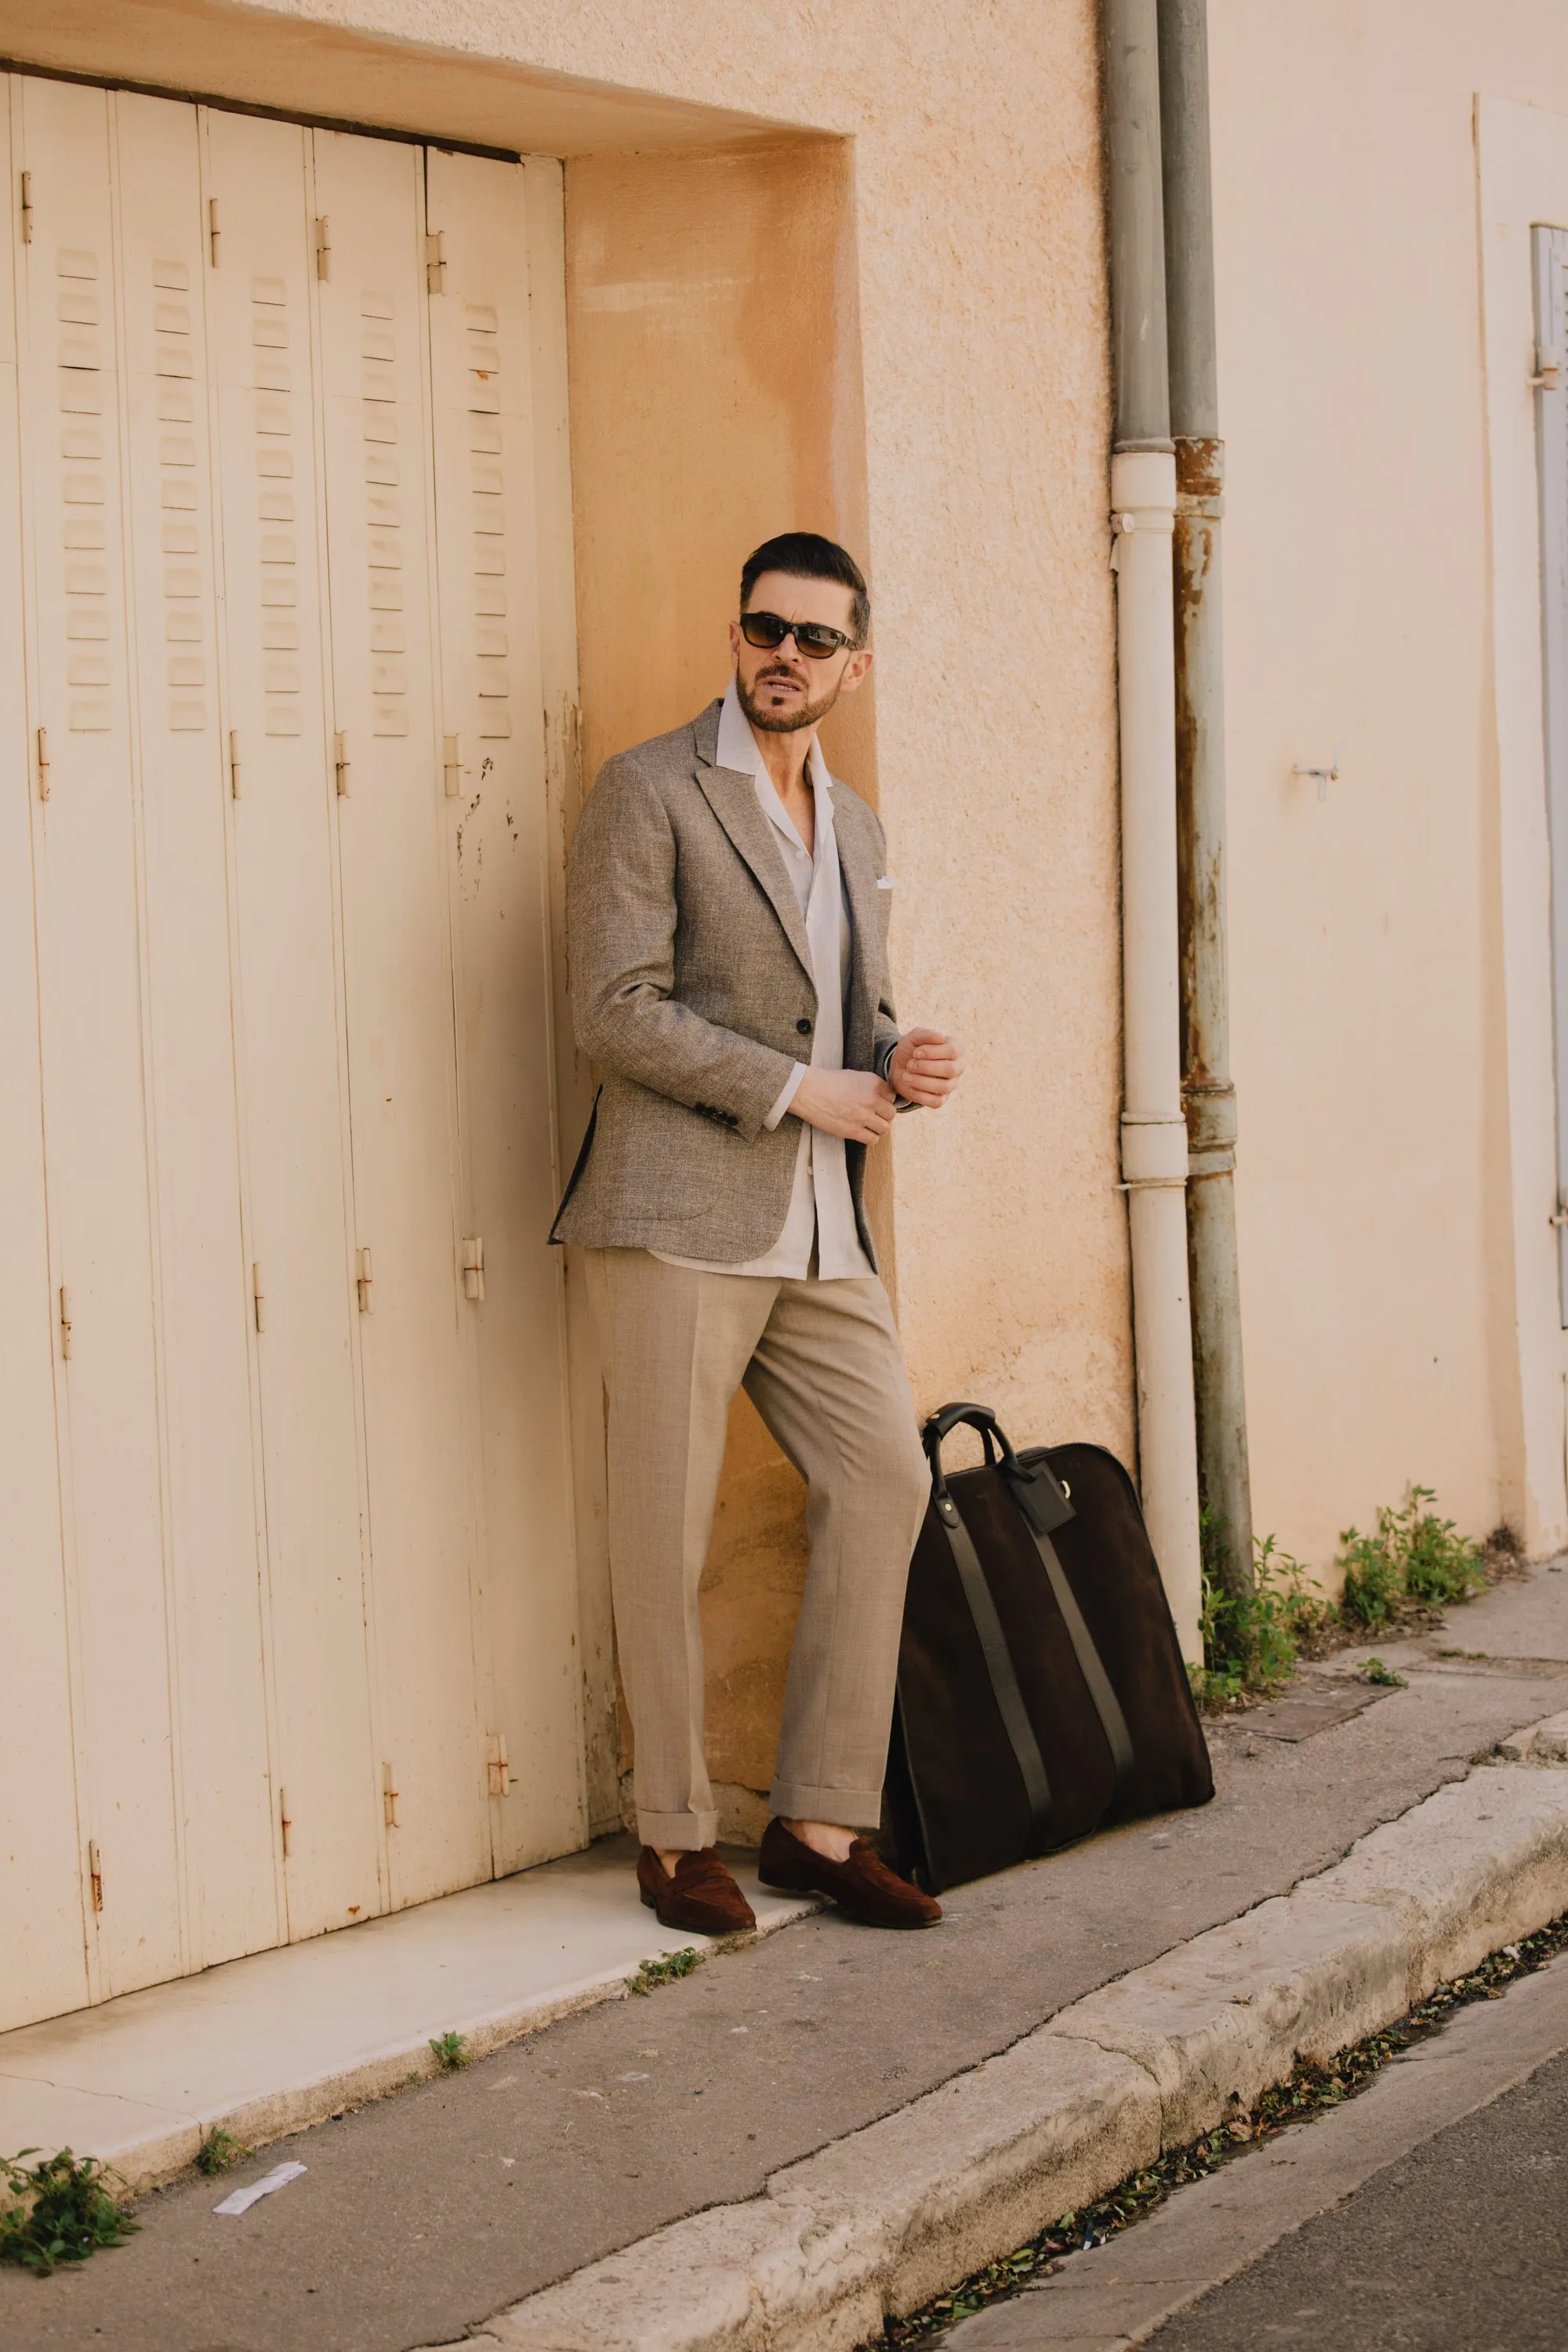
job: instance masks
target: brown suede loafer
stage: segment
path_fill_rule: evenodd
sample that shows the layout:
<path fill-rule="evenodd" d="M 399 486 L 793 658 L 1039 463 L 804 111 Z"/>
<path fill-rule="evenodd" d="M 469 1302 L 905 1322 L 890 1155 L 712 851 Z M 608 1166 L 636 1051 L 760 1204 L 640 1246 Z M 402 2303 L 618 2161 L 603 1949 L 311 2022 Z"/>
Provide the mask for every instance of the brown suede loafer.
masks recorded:
<path fill-rule="evenodd" d="M 820 1893 L 829 1896 L 847 1916 L 864 1925 L 896 1929 L 927 1927 L 942 1918 L 941 1906 L 933 1898 L 895 1874 L 863 1839 L 856 1838 L 844 1863 L 835 1863 L 806 1845 L 775 1818 L 767 1824 L 759 1855 L 758 1876 L 763 1885 L 779 1891 Z"/>
<path fill-rule="evenodd" d="M 711 1847 L 682 1853 L 672 1874 L 667 1872 L 655 1849 L 642 1847 L 636 1870 L 643 1904 L 655 1910 L 660 1924 L 671 1929 L 719 1937 L 753 1930 L 756 1923 L 752 1910 L 731 1874 Z"/>

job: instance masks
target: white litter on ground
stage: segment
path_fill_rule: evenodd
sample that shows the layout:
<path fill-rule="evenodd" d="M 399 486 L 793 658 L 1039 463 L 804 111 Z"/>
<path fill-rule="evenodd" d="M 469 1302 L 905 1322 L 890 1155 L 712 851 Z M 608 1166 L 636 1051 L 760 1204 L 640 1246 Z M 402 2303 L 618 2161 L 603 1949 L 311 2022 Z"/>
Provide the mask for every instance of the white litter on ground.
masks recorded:
<path fill-rule="evenodd" d="M 304 2173 L 308 2168 L 302 2162 L 291 2161 L 279 2165 L 257 2180 L 232 2192 L 213 2209 L 215 2215 L 236 2217 L 243 2214 L 258 2200 L 273 2193 Z"/>

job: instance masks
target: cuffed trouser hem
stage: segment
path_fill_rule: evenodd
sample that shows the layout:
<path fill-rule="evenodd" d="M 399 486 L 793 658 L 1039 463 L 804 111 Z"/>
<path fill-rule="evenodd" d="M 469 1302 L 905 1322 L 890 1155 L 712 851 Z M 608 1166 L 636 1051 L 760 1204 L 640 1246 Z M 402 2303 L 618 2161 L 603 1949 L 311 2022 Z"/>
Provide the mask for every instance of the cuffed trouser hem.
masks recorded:
<path fill-rule="evenodd" d="M 718 1817 L 716 1810 L 701 1811 L 649 1812 L 637 1809 L 637 1834 L 642 1844 L 664 1851 L 696 1851 L 717 1843 Z"/>
<path fill-rule="evenodd" d="M 777 1819 L 818 1822 L 847 1827 L 876 1829 L 881 1822 L 882 1790 L 871 1790 L 825 1788 L 775 1781 L 768 1799 L 771 1813 Z"/>

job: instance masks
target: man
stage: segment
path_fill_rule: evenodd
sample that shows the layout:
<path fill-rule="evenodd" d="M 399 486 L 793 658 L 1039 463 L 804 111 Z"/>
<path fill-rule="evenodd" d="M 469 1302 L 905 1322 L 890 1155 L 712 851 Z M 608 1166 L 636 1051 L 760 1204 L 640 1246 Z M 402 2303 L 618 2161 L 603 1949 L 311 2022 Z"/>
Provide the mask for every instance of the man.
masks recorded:
<path fill-rule="evenodd" d="M 755 1925 L 750 1906 L 712 1848 L 718 1825 L 703 1754 L 703 1661 L 698 1601 L 732 1397 L 741 1385 L 807 1484 L 810 1562 L 792 1659 L 759 1875 L 769 1886 L 825 1892 L 858 1920 L 896 1927 L 931 1925 L 940 1906 L 887 1868 L 858 1832 L 879 1822 L 905 1580 L 929 1486 L 900 1351 L 863 1210 L 864 1160 L 902 1107 L 941 1108 L 963 1070 L 956 1041 L 925 1028 L 900 1034 L 889 1001 L 885 943 L 892 888 L 878 816 L 826 770 L 816 740 L 820 721 L 869 671 L 868 601 L 861 572 L 845 550 L 811 533 L 786 533 L 759 548 L 743 567 L 730 690 L 689 724 L 606 761 L 584 806 L 573 846 L 569 898 L 571 988 L 577 1034 L 604 1082 L 553 1237 L 583 1245 L 609 1399 L 609 1545 L 619 1662 L 635 1733 L 640 1892 L 666 1927 L 718 1935 Z"/>

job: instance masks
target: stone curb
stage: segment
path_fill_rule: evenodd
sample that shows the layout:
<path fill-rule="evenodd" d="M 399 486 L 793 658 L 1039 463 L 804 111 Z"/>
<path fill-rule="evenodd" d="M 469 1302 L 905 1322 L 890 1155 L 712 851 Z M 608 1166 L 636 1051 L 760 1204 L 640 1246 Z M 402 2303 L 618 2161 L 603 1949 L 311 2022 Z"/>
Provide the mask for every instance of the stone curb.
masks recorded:
<path fill-rule="evenodd" d="M 881 2340 L 885 2315 L 907 2313 L 1182 2143 L 1286 2077 L 1299 2056 L 1324 2057 L 1394 2021 L 1437 1985 L 1568 1909 L 1568 1770 L 1535 1761 L 1528 1769 L 1482 1768 L 1366 1836 L 1341 1864 L 1075 2003 L 999 2055 L 770 2178 L 764 2195 L 683 2219 L 507 2308 L 465 2341 L 512 2352 L 844 2352 Z M 1534 1727 L 1515 1743 L 1530 1755 Z"/>

